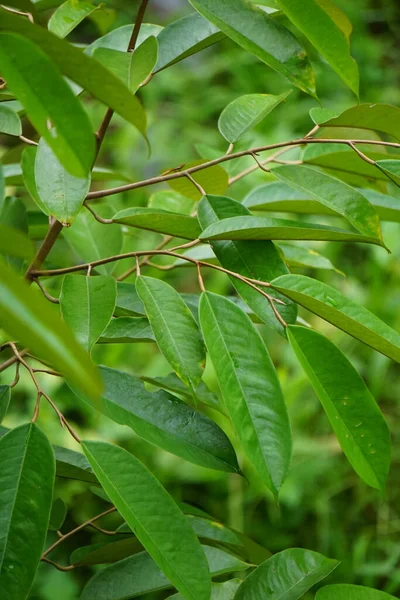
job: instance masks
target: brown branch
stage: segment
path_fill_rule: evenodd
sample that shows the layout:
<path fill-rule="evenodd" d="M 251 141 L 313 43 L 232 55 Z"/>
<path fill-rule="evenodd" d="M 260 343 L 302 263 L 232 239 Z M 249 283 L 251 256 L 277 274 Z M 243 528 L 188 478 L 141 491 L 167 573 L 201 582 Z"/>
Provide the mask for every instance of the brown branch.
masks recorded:
<path fill-rule="evenodd" d="M 41 561 L 49 564 L 53 566 L 58 570 L 63 572 L 70 571 L 76 568 L 76 566 L 74 565 L 63 566 L 43 556 L 41 559 Z"/>

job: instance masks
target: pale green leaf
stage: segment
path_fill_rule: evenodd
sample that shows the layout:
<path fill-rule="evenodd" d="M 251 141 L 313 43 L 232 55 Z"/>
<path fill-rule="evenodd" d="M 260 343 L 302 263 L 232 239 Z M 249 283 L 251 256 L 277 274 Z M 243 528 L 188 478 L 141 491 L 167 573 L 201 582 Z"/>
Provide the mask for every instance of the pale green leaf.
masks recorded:
<path fill-rule="evenodd" d="M 366 587 L 348 584 L 334 584 L 321 588 L 317 593 L 316 600 L 395 600 L 395 597 L 385 592 Z"/>
<path fill-rule="evenodd" d="M 211 596 L 210 600 L 233 600 L 236 592 L 242 581 L 238 579 L 234 579 L 221 583 L 212 583 Z M 180 594 L 175 594 L 172 596 L 168 597 L 168 600 L 184 600 Z"/>
<path fill-rule="evenodd" d="M 99 9 L 99 6 L 94 5 L 90 2 L 83 0 L 67 0 L 56 9 L 52 15 L 48 23 L 48 29 L 60 38 L 64 38 L 88 16 L 95 11 Z"/>
<path fill-rule="evenodd" d="M 20 136 L 22 133 L 22 127 L 20 118 L 17 112 L 6 106 L 0 106 L 0 133 L 15 136 Z"/>
<path fill-rule="evenodd" d="M 23 182 L 28 192 L 38 207 L 45 215 L 49 216 L 49 209 L 43 202 L 39 195 L 37 188 L 35 176 L 35 166 L 37 151 L 37 147 L 28 146 L 23 152 L 21 162 Z"/>
<path fill-rule="evenodd" d="M 228 173 L 219 165 L 216 165 L 200 170 L 191 174 L 194 180 L 199 184 L 206 194 L 211 194 L 220 195 L 225 193 L 228 187 Z M 170 187 L 179 193 L 193 200 L 200 200 L 202 194 L 196 186 L 186 177 L 180 177 L 182 178 L 172 179 L 167 182 Z M 185 164 L 185 169 L 202 164 L 207 161 L 199 160 Z"/>
<path fill-rule="evenodd" d="M 400 108 L 389 104 L 382 104 L 378 103 L 374 104 L 368 103 L 360 104 L 348 109 L 336 117 L 320 123 L 324 127 L 343 127 L 364 129 L 377 131 L 389 134 L 400 140 Z"/>
<path fill-rule="evenodd" d="M 113 221 L 119 223 L 130 226 L 154 231 L 165 234 L 192 240 L 196 239 L 199 235 L 201 230 L 196 219 L 187 215 L 181 214 L 160 209 L 141 207 L 133 207 L 122 210 L 113 216 Z"/>

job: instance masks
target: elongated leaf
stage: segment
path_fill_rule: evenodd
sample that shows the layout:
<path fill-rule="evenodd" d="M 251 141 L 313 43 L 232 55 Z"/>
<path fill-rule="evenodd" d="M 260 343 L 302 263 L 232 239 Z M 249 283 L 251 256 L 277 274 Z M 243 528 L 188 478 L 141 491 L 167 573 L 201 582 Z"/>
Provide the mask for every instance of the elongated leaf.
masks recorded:
<path fill-rule="evenodd" d="M 110 276 L 104 276 L 88 277 L 73 274 L 64 276 L 60 298 L 61 313 L 64 320 L 74 334 L 79 343 L 89 352 L 111 320 L 116 300 L 116 283 L 114 278 Z"/>
<path fill-rule="evenodd" d="M 271 282 L 272 287 L 278 290 L 312 312 L 354 337 L 396 361 L 400 362 L 400 334 L 386 324 L 365 308 L 345 296 L 330 286 L 303 275 L 286 275 L 276 279 Z"/>
<path fill-rule="evenodd" d="M 98 341 L 98 343 L 124 343 L 147 342 L 155 342 L 155 337 L 147 318 L 135 317 L 118 317 L 111 320 Z"/>
<path fill-rule="evenodd" d="M 365 129 L 383 132 L 391 135 L 400 140 L 400 108 L 389 104 L 366 104 L 357 105 L 345 111 L 338 116 L 325 121 L 320 124 L 324 127 L 344 127 Z"/>
<path fill-rule="evenodd" d="M 360 233 L 368 237 L 374 237 L 381 241 L 382 237 L 378 215 L 367 199 L 358 191 L 337 179 L 310 167 L 302 166 L 287 165 L 274 170 L 274 175 L 280 180 L 288 184 L 297 190 L 316 200 L 347 219 Z"/>
<path fill-rule="evenodd" d="M 210 595 L 210 575 L 204 552 L 181 511 L 159 482 L 139 460 L 122 448 L 103 442 L 84 442 L 83 449 L 102 486 L 128 524 L 135 532 L 138 538 L 157 564 L 172 583 L 189 600 L 208 600 Z"/>
<path fill-rule="evenodd" d="M 78 548 L 71 554 L 70 560 L 71 564 L 82 566 L 88 566 L 102 564 L 111 564 L 123 560 L 123 559 L 143 551 L 143 547 L 135 536 L 126 536 L 126 538 L 108 542 L 95 544 Z"/>
<path fill-rule="evenodd" d="M 20 136 L 22 133 L 22 127 L 20 118 L 17 113 L 10 108 L 6 106 L 0 106 L 0 133 L 15 136 Z"/>
<path fill-rule="evenodd" d="M 211 520 L 208 518 L 203 518 L 196 515 L 187 515 L 188 521 L 194 531 L 199 538 L 205 541 L 217 542 L 233 546 L 241 547 L 242 545 L 241 541 L 234 531 L 218 522 Z"/>
<path fill-rule="evenodd" d="M 226 37 L 218 28 L 195 12 L 167 25 L 158 35 L 159 53 L 158 61 L 155 70 L 157 72 L 190 56 L 208 47 Z"/>
<path fill-rule="evenodd" d="M 335 268 L 329 259 L 314 250 L 310 248 L 306 248 L 286 243 L 281 243 L 277 246 L 282 252 L 285 263 L 290 267 L 299 268 L 303 268 L 303 267 L 337 271 L 337 272 L 342 274 L 342 272 Z"/>
<path fill-rule="evenodd" d="M 350 231 L 332 227 L 284 219 L 255 217 L 256 216 L 244 216 L 224 219 L 209 226 L 198 237 L 203 240 L 292 240 L 347 241 L 361 242 L 381 245 L 381 241 L 374 237 L 366 236 L 354 233 Z"/>
<path fill-rule="evenodd" d="M 314 95 L 315 91 L 314 76 L 308 58 L 304 49 L 289 31 L 261 10 L 242 0 L 189 0 L 196 10 L 247 51 L 253 53 L 261 60 L 286 77 L 298 87 L 307 93 Z"/>
<path fill-rule="evenodd" d="M 242 581 L 238 579 L 233 579 L 222 583 L 216 583 L 212 584 L 211 596 L 210 600 L 233 600 L 236 592 L 238 588 Z M 168 600 L 184 600 L 180 594 L 176 594 L 169 597 Z"/>
<path fill-rule="evenodd" d="M 298 29 L 300 29 L 342 79 L 358 97 L 359 93 L 359 75 L 356 61 L 350 56 L 350 52 L 348 39 L 332 17 L 331 10 L 338 10 L 330 0 L 305 0 L 277 0 L 278 5 Z"/>
<path fill-rule="evenodd" d="M 192 392 L 189 387 L 184 384 L 175 373 L 171 373 L 164 377 L 157 377 L 141 376 L 142 380 L 160 388 L 173 392 L 190 400 L 192 397 Z M 195 392 L 195 396 L 197 400 L 221 412 L 222 408 L 218 399 L 207 387 L 203 381 L 201 381 Z"/>
<path fill-rule="evenodd" d="M 379 167 L 383 173 L 385 173 L 389 179 L 390 179 L 400 187 L 400 160 L 378 160 L 376 163 Z"/>
<path fill-rule="evenodd" d="M 211 244 L 214 252 L 222 266 L 241 275 L 262 281 L 269 281 L 280 274 L 289 272 L 272 241 L 216 241 Z M 212 224 L 230 217 L 251 214 L 241 203 L 224 197 L 208 196 L 201 200 L 198 209 L 198 219 L 204 230 Z M 231 277 L 231 282 L 245 301 L 261 320 L 282 334 L 284 329 L 277 319 L 268 300 L 255 290 L 237 278 Z M 291 302 L 284 305 L 275 304 L 277 309 L 285 321 L 295 323 L 297 312 L 296 306 Z"/>
<path fill-rule="evenodd" d="M 267 350 L 260 336 L 248 317 L 235 305 L 224 297 L 207 292 L 202 295 L 199 308 L 201 326 L 209 354 L 214 366 L 225 404 L 243 447 L 248 457 L 264 482 L 276 496 L 287 474 L 291 453 L 291 432 L 286 408 L 277 376 Z"/>
<path fill-rule="evenodd" d="M 97 39 L 85 49 L 85 53 L 91 56 L 96 48 L 109 48 L 114 50 L 118 50 L 122 52 L 126 52 L 133 32 L 134 25 L 130 24 L 115 29 L 103 36 Z M 163 30 L 162 26 L 153 24 L 143 23 L 141 26 L 137 41 L 137 47 L 143 43 L 150 36 L 158 37 L 159 33 Z"/>
<path fill-rule="evenodd" d="M 91 600 L 95 598 L 99 600 L 124 600 L 128 598 L 134 598 L 150 592 L 170 588 L 172 585 L 147 553 L 140 553 L 114 564 L 98 572 L 88 583 L 82 593 L 81 600 Z M 232 555 L 214 547 L 203 546 L 211 574 L 215 576 L 227 573 L 245 570 L 250 566 Z M 184 595 L 185 600 L 192 597 Z"/>
<path fill-rule="evenodd" d="M 64 501 L 60 498 L 56 498 L 52 505 L 50 516 L 49 524 L 48 528 L 52 531 L 59 531 L 61 528 L 65 520 L 67 512 L 67 506 Z"/>
<path fill-rule="evenodd" d="M 49 215 L 49 209 L 43 202 L 38 192 L 36 183 L 35 172 L 35 166 L 37 151 L 37 147 L 28 146 L 23 152 L 21 162 L 23 178 L 23 182 L 28 192 L 38 207 L 45 215 Z M 54 200 L 53 198 L 50 204 L 53 204 Z"/>
<path fill-rule="evenodd" d="M 296 600 L 304 595 L 311 587 L 331 573 L 338 566 L 339 562 L 314 552 L 297 548 L 285 550 L 273 556 L 263 563 L 245 579 L 236 593 L 235 600 L 272 600 L 279 598 L 283 600 Z"/>
<path fill-rule="evenodd" d="M 56 370 L 60 371 L 75 385 L 91 397 L 97 397 L 101 390 L 101 384 L 97 372 L 89 357 L 74 339 L 71 333 L 55 311 L 44 298 L 30 288 L 4 263 L 0 261 L 0 321 L 5 324 L 9 334 L 29 348 L 35 355 L 54 366 Z"/>
<path fill-rule="evenodd" d="M 18 99 L 22 102 L 34 126 L 45 139 L 65 168 L 71 173 L 78 176 L 85 176 L 89 171 L 94 160 L 95 140 L 89 118 L 69 87 L 51 61 L 38 46 L 29 39 L 13 33 L 4 33 L 0 24 L 0 59 L 2 66 L 2 74 Z M 7 22 L 9 17 L 16 18 L 20 23 L 30 22 L 0 9 L 0 23 Z M 30 77 L 31 72 L 45 73 L 47 84 L 43 86 L 40 78 Z M 54 128 L 51 132 L 47 126 L 49 118 Z"/>
<path fill-rule="evenodd" d="M 99 367 L 104 384 L 104 392 L 100 401 L 91 402 L 92 406 L 116 422 L 130 427 L 142 438 L 172 453 L 198 465 L 229 472 L 239 472 L 236 456 L 229 440 L 222 430 L 210 419 L 195 410 L 174 396 L 164 391 L 150 392 L 145 389 L 143 383 L 138 378 L 123 372 L 105 367 Z M 82 400 L 87 401 L 85 397 L 81 396 Z"/>
<path fill-rule="evenodd" d="M 72 226 L 63 230 L 63 235 L 69 244 L 80 258 L 87 262 L 100 259 L 118 254 L 122 251 L 123 237 L 120 225 L 116 224 L 107 225 L 106 232 L 104 225 L 93 218 L 93 216 L 84 208 L 75 218 Z M 104 218 L 110 218 L 114 212 L 110 206 L 103 206 L 100 208 L 96 206 L 96 212 Z M 104 275 L 111 274 L 115 268 L 116 263 L 110 263 L 96 268 L 96 271 Z"/>
<path fill-rule="evenodd" d="M 33 24 L 27 19 L 23 19 L 0 8 L 0 30 L 12 31 L 24 37 L 27 45 L 30 40 L 40 47 L 65 75 L 115 111 L 132 124 L 144 135 L 146 130 L 146 116 L 140 103 L 137 99 L 119 79 L 99 63 L 85 54 L 79 49 L 61 39 L 37 25 Z M 81 139 L 87 126 L 79 132 L 74 131 L 78 126 L 72 128 L 70 110 L 67 109 L 65 97 L 66 93 L 64 89 L 59 93 L 52 92 L 57 96 L 57 105 L 63 108 L 65 121 L 70 130 L 74 132 L 74 136 L 79 135 Z M 93 161 L 95 147 L 93 138 L 90 156 L 83 145 L 80 150 L 85 160 L 85 172 L 87 173 Z M 32 79 L 29 75 L 32 71 L 41 72 L 41 69 L 29 64 L 29 69 L 25 79 L 31 83 Z M 44 93 L 44 89 L 37 78 L 38 93 Z M 77 147 L 76 137 L 73 139 L 72 149 Z M 50 137 L 48 133 L 39 129 L 42 135 Z M 46 64 L 46 74 L 50 67 Z M 20 45 L 20 36 L 16 40 Z M 51 87 L 46 86 L 48 93 Z M 20 53 L 24 46 L 20 46 Z M 10 86 L 14 88 L 10 79 Z M 71 92 L 68 89 L 68 97 Z M 127 49 L 127 44 L 123 49 Z M 51 143 L 50 139 L 46 140 Z M 7 53 L 9 49 L 7 45 Z"/>
<path fill-rule="evenodd" d="M 0 385 L 0 423 L 1 423 L 5 416 L 7 412 L 11 397 L 11 389 L 9 385 Z"/>
<path fill-rule="evenodd" d="M 192 174 L 193 179 L 202 187 L 206 194 L 225 194 L 229 184 L 229 179 L 227 171 L 217 164 L 199 171 Z M 201 199 L 202 195 L 197 187 L 186 177 L 169 180 L 168 185 L 173 189 L 182 195 L 196 201 Z M 185 164 L 185 169 L 205 163 L 204 159 Z"/>
<path fill-rule="evenodd" d="M 99 7 L 83 0 L 67 0 L 56 9 L 52 15 L 48 23 L 48 29 L 58 37 L 63 38 L 69 34 L 76 27 L 89 15 L 100 8 Z"/>
<path fill-rule="evenodd" d="M 196 239 L 201 231 L 197 220 L 184 214 L 180 214 L 159 209 L 136 207 L 132 207 L 123 210 L 114 215 L 113 220 L 116 222 L 169 235 L 180 237 L 187 239 Z"/>
<path fill-rule="evenodd" d="M 60 162 L 55 154 L 44 138 L 42 138 L 37 149 L 34 167 L 34 173 L 37 193 L 42 203 L 46 208 L 46 213 L 55 217 L 57 220 L 66 225 L 70 225 L 78 213 L 89 190 L 90 186 L 90 175 L 83 177 L 76 177 L 68 172 Z"/>
<path fill-rule="evenodd" d="M 128 86 L 131 91 L 135 93 L 151 74 L 157 62 L 158 56 L 158 45 L 157 38 L 153 36 L 149 36 L 132 54 L 132 58 L 130 66 L 129 79 L 129 84 Z"/>
<path fill-rule="evenodd" d="M 6 600 L 22 600 L 27 598 L 36 574 L 46 537 L 51 507 L 55 472 L 55 464 L 53 451 L 46 437 L 35 424 L 30 423 L 21 426 L 7 433 L 0 441 L 0 458 L 2 466 L 0 492 L 0 518 L 2 525 L 2 533 L 0 537 L 0 588 Z"/>
<path fill-rule="evenodd" d="M 199 329 L 190 311 L 174 288 L 165 282 L 154 278 L 139 276 L 136 282 L 137 291 L 144 305 L 159 348 L 174 370 L 184 383 L 190 386 L 194 394 L 202 376 L 205 360 L 205 350 Z"/>
<path fill-rule="evenodd" d="M 347 584 L 336 584 L 332 585 L 326 586 L 317 591 L 316 600 L 395 600 L 395 597 L 387 593 L 362 586 Z"/>
<path fill-rule="evenodd" d="M 56 473 L 57 477 L 68 479 L 77 480 L 89 483 L 98 483 L 96 478 L 85 456 L 82 454 L 69 449 L 58 446 L 53 446 L 56 460 Z"/>
<path fill-rule="evenodd" d="M 239 97 L 226 106 L 219 117 L 218 126 L 221 133 L 228 142 L 234 143 L 240 139 L 246 132 L 250 130 L 258 124 L 292 92 L 290 91 L 277 96 L 266 94 L 250 94 Z"/>
<path fill-rule="evenodd" d="M 383 417 L 373 397 L 360 376 L 342 352 L 330 341 L 322 335 L 310 329 L 290 325 L 288 329 L 288 337 L 293 349 L 310 380 L 326 412 L 335 433 L 349 461 L 359 476 L 369 485 L 383 491 L 390 466 L 390 435 Z"/>
<path fill-rule="evenodd" d="M 118 316 L 132 316 L 137 317 L 145 316 L 145 310 L 143 304 L 138 295 L 135 284 L 122 282 L 117 282 L 117 297 L 115 315 Z"/>

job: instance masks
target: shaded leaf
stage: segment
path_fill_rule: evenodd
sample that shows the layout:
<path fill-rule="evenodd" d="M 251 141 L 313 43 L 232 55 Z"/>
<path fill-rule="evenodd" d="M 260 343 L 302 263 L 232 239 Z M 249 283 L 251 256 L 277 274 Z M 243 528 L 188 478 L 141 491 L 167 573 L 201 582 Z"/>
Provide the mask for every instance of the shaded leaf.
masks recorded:
<path fill-rule="evenodd" d="M 45 215 L 49 216 L 49 209 L 43 202 L 38 192 L 36 183 L 35 172 L 35 166 L 37 151 L 37 147 L 28 146 L 23 152 L 21 162 L 23 182 L 29 194 L 38 207 Z M 50 203 L 53 204 L 53 198 Z"/>
<path fill-rule="evenodd" d="M 283 253 L 283 259 L 288 266 L 292 268 L 302 268 L 302 267 L 328 270 L 332 270 L 342 274 L 342 272 L 335 268 L 329 259 L 321 254 L 310 248 L 306 248 L 292 244 L 285 243 L 280 243 L 278 247 Z"/>
<path fill-rule="evenodd" d="M 0 254 L 8 256 L 18 257 L 24 259 L 29 259 L 33 257 L 34 251 L 34 247 L 31 240 L 26 235 L 16 228 L 0 223 Z"/>
<path fill-rule="evenodd" d="M 57 477 L 76 480 L 91 483 L 98 483 L 95 475 L 94 475 L 89 463 L 84 455 L 78 452 L 58 446 L 53 446 L 56 460 L 56 473 Z"/>
<path fill-rule="evenodd" d="M 326 586 L 317 591 L 316 600 L 395 600 L 395 597 L 385 592 L 366 587 L 348 584 L 336 584 L 332 585 Z"/>
<path fill-rule="evenodd" d="M 70 559 L 71 564 L 82 566 L 88 566 L 102 564 L 111 564 L 122 560 L 125 558 L 143 551 L 143 547 L 135 536 L 126 536 L 126 538 L 104 543 L 104 542 L 78 548 L 72 552 Z"/>
<path fill-rule="evenodd" d="M 147 318 L 135 317 L 118 317 L 111 320 L 106 328 L 102 333 L 98 343 L 124 343 L 147 342 L 154 342 L 155 338 Z"/>
<path fill-rule="evenodd" d="M 367 103 L 360 104 L 346 110 L 338 116 L 325 121 L 320 124 L 324 127 L 342 127 L 357 128 L 378 131 L 389 134 L 400 140 L 400 108 L 389 104 L 376 104 Z"/>
<path fill-rule="evenodd" d="M 11 398 L 11 389 L 9 385 L 0 385 L 0 423 L 2 422 L 7 412 Z"/>
<path fill-rule="evenodd" d="M 390 179 L 397 185 L 400 186 L 400 160 L 391 160 L 377 160 L 376 164 L 383 172 Z"/>
<path fill-rule="evenodd" d="M 210 600 L 233 600 L 236 592 L 238 588 L 241 583 L 241 579 L 234 579 L 221 583 L 212 583 L 211 596 Z M 183 600 L 183 597 L 179 594 L 175 594 L 167 599 L 169 600 Z"/>
<path fill-rule="evenodd" d="M 64 501 L 60 498 L 56 498 L 53 503 L 51 509 L 49 524 L 48 528 L 53 531 L 59 531 L 63 524 L 65 520 L 67 512 L 67 506 Z"/>
<path fill-rule="evenodd" d="M 9 107 L 0 105 L 0 133 L 15 136 L 20 136 L 22 133 L 22 127 L 20 118 L 16 112 Z"/>
<path fill-rule="evenodd" d="M 201 231 L 197 220 L 189 216 L 160 209 L 137 207 L 132 207 L 122 210 L 113 216 L 113 221 L 127 225 L 187 239 L 196 239 Z"/>
<path fill-rule="evenodd" d="M 145 316 L 145 310 L 142 302 L 136 290 L 135 283 L 117 282 L 117 297 L 115 314 L 118 316 L 132 316 L 136 317 L 141 316 Z"/>

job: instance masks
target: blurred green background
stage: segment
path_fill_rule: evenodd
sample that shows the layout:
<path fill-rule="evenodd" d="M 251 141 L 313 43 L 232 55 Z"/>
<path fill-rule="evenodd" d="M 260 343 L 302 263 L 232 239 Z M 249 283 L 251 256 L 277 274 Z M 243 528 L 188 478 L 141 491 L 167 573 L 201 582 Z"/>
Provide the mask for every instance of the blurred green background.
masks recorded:
<path fill-rule="evenodd" d="M 43 379 L 47 389 L 68 418 L 84 437 L 104 439 L 124 445 L 146 463 L 175 498 L 202 508 L 222 522 L 235 527 L 275 553 L 289 547 L 306 547 L 342 561 L 328 581 L 357 583 L 400 595 L 400 437 L 396 425 L 400 416 L 400 366 L 303 311 L 300 315 L 331 336 L 362 374 L 381 407 L 393 435 L 393 461 L 385 498 L 365 486 L 354 473 L 338 446 L 320 404 L 285 341 L 266 327 L 260 327 L 277 368 L 291 416 L 294 439 L 293 467 L 281 494 L 280 507 L 247 468 L 250 484 L 238 477 L 197 467 L 156 448 L 136 437 L 130 429 L 117 425 L 77 401 L 56 379 Z M 223 154 L 227 146 L 217 130 L 217 118 L 224 107 L 236 97 L 246 93 L 281 93 L 291 88 L 288 82 L 228 40 L 156 75 L 140 94 L 149 118 L 150 158 L 135 131 L 118 117 L 113 118 L 98 164 L 124 172 L 133 180 L 155 175 L 166 169 L 198 159 L 205 145 Z M 301 270 L 337 287 L 400 331 L 400 240 L 397 223 L 383 223 L 384 238 L 392 254 L 378 247 L 327 243 L 309 244 L 329 257 L 342 274 L 332 271 Z M 361 101 L 400 104 L 400 6 L 398 0 L 336 0 L 353 22 L 352 51 L 361 72 Z M 239 143 L 238 149 L 295 138 L 308 132 L 313 125 L 307 112 L 318 103 L 295 89 L 284 104 Z M 95 348 L 94 358 L 103 364 L 140 375 L 163 375 L 170 369 L 153 344 L 101 345 Z M 64 574 L 43 563 L 31 595 L 32 600 L 75 600 L 92 570 L 86 567 Z M 83 483 L 57 480 L 56 496 L 67 502 L 69 509 L 63 532 L 107 508 L 107 504 Z M 317 75 L 317 87 L 322 106 L 340 111 L 356 103 L 354 97 L 306 43 Z M 136 3 L 122 1 L 108 2 L 109 12 L 102 20 L 85 20 L 69 38 L 85 45 L 110 29 L 131 22 Z M 30 381 L 24 377 L 13 393 L 12 407 L 3 425 L 10 427 L 23 422 L 32 409 L 36 397 Z M 146 21 L 164 25 L 193 10 L 185 0 L 150 0 Z M 53 443 L 78 449 L 67 433 L 62 430 L 50 408 L 43 404 L 39 422 Z M 105 539 L 103 534 L 86 529 L 64 543 L 52 558 L 64 564 L 74 548 Z M 147 267 L 146 273 L 167 276 L 180 292 L 198 292 L 196 274 L 190 269 L 179 269 L 166 275 Z M 268 181 L 268 174 L 258 171 L 232 186 L 229 195 L 240 200 L 253 188 Z M 112 197 L 112 206 L 145 205 L 157 187 Z M 154 247 L 160 240 L 159 235 L 135 231 L 125 239 L 125 249 Z M 59 241 L 49 257 L 48 266 L 61 266 L 73 260 L 66 242 Z M 226 277 L 206 272 L 207 288 L 222 293 L 232 293 Z M 86 104 L 96 127 L 101 120 L 105 109 L 88 99 Z M 218 391 L 213 370 L 208 364 L 205 379 L 213 390 Z M 229 167 L 233 174 L 253 164 L 250 158 Z M 118 522 L 111 516 L 103 522 L 109 529 Z M 162 592 L 145 598 L 162 599 L 170 594 Z M 2 374 L 3 383 L 12 379 L 13 373 Z M 127 268 L 126 264 L 117 268 L 116 274 Z"/>

